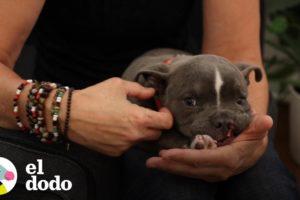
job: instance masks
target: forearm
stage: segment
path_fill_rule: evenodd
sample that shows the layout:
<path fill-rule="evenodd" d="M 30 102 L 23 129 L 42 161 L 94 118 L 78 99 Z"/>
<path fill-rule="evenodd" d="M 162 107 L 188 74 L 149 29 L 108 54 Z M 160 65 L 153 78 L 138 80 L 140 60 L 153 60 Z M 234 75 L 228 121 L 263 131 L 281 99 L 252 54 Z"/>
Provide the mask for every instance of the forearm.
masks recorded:
<path fill-rule="evenodd" d="M 22 0 L 16 0 L 12 1 L 0 1 L 0 126 L 8 128 L 18 128 L 15 124 L 15 117 L 13 113 L 13 100 L 17 88 L 23 80 L 12 70 L 15 64 L 24 44 L 34 25 L 37 20 L 40 13 L 45 2 L 45 0 L 26 0 L 26 2 Z M 25 102 L 26 92 L 25 90 L 20 99 L 22 114 L 25 107 Z M 24 89 L 27 90 L 28 87 Z"/>
<path fill-rule="evenodd" d="M 264 73 L 264 77 L 262 81 L 257 84 L 254 80 L 252 75 L 251 79 L 251 83 L 249 87 L 249 101 L 253 109 L 258 113 L 265 114 L 267 110 L 268 98 L 268 82 L 262 62 L 260 42 L 260 17 L 259 0 L 248 1 L 240 0 L 204 0 L 203 5 L 203 31 L 204 29 L 203 40 L 202 53 L 216 54 L 227 58 L 233 62 L 245 62 L 259 66 L 260 66 Z"/>
<path fill-rule="evenodd" d="M 0 106 L 0 127 L 15 129 L 17 128 L 16 123 L 15 116 L 13 112 L 13 98 L 14 100 L 16 90 L 19 85 L 22 81 L 22 80 L 17 74 L 13 72 L 13 70 L 9 68 L 2 63 L 0 63 Z M 23 114 L 24 109 L 25 109 L 24 106 L 20 106 Z M 24 94 L 20 96 L 23 100 Z"/>

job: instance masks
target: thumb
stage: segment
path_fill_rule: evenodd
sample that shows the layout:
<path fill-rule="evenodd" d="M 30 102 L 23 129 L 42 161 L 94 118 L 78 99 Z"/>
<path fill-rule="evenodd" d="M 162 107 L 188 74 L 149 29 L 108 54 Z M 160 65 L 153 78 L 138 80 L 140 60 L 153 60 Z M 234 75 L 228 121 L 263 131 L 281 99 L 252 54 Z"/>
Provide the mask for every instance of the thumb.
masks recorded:
<path fill-rule="evenodd" d="M 253 126 L 253 130 L 257 132 L 264 132 L 269 130 L 273 125 L 273 121 L 271 117 L 267 115 L 256 115 L 258 116 L 254 116 Z"/>
<path fill-rule="evenodd" d="M 259 138 L 264 138 L 267 134 L 268 130 L 272 127 L 273 123 L 273 121 L 271 117 L 267 115 L 254 115 L 253 119 L 248 128 L 238 136 L 235 140 L 235 141 L 248 140 L 255 140 Z"/>
<path fill-rule="evenodd" d="M 152 88 L 148 88 L 144 87 L 141 85 L 135 82 L 128 81 L 124 81 L 124 85 L 125 91 L 127 96 L 139 98 L 137 99 L 148 99 L 154 96 L 155 92 L 156 91 Z"/>

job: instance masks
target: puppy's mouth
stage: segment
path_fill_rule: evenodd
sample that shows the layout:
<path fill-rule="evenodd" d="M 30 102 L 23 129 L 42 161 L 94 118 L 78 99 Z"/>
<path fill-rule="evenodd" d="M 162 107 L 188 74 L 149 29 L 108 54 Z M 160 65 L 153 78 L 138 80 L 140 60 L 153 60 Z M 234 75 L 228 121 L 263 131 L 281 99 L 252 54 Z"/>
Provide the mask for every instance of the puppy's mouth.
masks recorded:
<path fill-rule="evenodd" d="M 221 139 L 217 140 L 217 145 L 218 147 L 226 145 L 230 143 L 234 140 L 235 136 L 234 132 L 234 128 L 230 128 L 230 130 L 229 128 L 225 134 L 224 132 L 225 137 Z"/>

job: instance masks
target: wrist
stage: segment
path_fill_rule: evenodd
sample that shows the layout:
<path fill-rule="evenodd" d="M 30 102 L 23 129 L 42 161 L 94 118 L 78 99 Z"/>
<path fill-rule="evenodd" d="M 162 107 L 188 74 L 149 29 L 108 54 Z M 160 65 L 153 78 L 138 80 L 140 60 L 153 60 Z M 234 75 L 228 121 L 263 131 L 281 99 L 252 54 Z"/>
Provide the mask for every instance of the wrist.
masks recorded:
<path fill-rule="evenodd" d="M 11 126 L 11 128 L 19 127 L 19 129 L 26 130 L 30 130 L 30 132 L 39 138 L 42 142 L 46 143 L 50 143 L 58 141 L 63 134 L 68 129 L 64 127 L 65 121 L 68 121 L 69 117 L 70 110 L 67 101 L 68 98 L 67 95 L 69 91 L 69 87 L 63 87 L 59 84 L 47 82 L 40 82 L 29 80 L 23 81 L 18 86 L 14 95 L 13 106 L 13 111 L 11 117 L 15 116 L 14 122 Z"/>

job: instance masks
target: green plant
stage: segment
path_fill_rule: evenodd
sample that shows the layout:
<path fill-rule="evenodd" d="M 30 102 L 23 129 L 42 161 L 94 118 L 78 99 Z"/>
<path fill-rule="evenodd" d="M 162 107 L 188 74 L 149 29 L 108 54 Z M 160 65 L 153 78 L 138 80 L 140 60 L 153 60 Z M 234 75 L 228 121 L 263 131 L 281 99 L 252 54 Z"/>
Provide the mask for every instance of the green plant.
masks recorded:
<path fill-rule="evenodd" d="M 299 0 L 297 5 L 295 1 L 292 7 L 283 6 L 278 10 L 274 10 L 268 14 L 268 19 L 267 26 L 268 36 L 272 36 L 266 39 L 266 44 L 277 52 L 270 57 L 265 59 L 265 63 L 267 71 L 268 76 L 270 81 L 279 85 L 279 93 L 283 92 L 288 85 L 292 85 L 296 87 L 296 88 L 300 88 L 300 21 L 300 17 L 299 13 L 300 9 Z"/>

